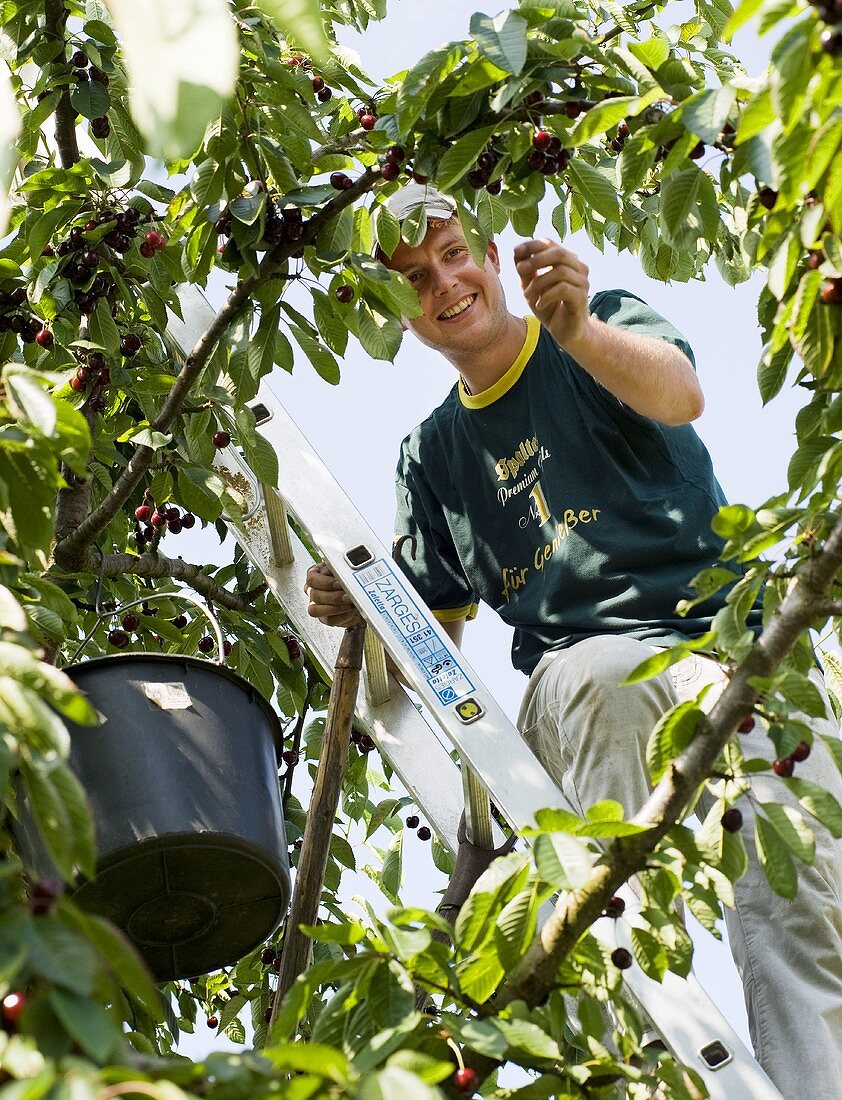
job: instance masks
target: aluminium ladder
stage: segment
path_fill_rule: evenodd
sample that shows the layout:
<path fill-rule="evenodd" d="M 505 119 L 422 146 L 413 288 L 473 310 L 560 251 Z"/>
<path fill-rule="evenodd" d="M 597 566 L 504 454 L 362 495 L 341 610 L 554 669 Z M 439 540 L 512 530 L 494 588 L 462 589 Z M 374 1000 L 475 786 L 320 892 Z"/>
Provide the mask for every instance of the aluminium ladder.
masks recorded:
<path fill-rule="evenodd" d="M 480 848 L 498 848 L 505 838 L 491 815 L 490 798 L 515 832 L 534 824 L 536 811 L 546 807 L 572 809 L 518 732 L 395 563 L 264 381 L 252 406 L 260 431 L 279 456 L 281 490 L 261 485 L 233 446 L 217 453 L 216 469 L 246 503 L 242 517 L 228 517 L 233 533 L 324 670 L 331 670 L 343 632 L 310 618 L 303 583 L 314 558 L 290 525 L 290 515 L 341 581 L 370 628 L 365 637 L 365 691 L 357 698 L 356 721 L 374 740 L 449 852 L 455 856 L 458 849 L 457 829 L 464 810 L 468 839 Z M 693 976 L 683 979 L 669 971 L 659 984 L 635 966 L 623 972 L 624 985 L 677 1059 L 699 1071 L 713 1100 L 781 1100 L 781 1095 Z M 178 289 L 184 320 L 170 314 L 168 334 L 173 351 L 182 358 L 193 348 L 215 314 L 200 291 L 188 285 Z M 626 887 L 626 920 L 598 920 L 592 931 L 610 947 L 629 946 L 636 898 Z M 461 766 L 452 758 L 405 689 L 387 674 L 384 651 L 392 658 L 458 754 Z"/>

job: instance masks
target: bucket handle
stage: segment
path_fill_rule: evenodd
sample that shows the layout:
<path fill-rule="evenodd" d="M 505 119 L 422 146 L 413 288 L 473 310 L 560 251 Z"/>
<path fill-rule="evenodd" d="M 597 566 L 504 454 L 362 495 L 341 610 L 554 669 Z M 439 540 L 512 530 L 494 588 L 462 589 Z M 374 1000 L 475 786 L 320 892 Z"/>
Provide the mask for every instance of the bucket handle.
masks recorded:
<path fill-rule="evenodd" d="M 119 612 L 149 602 L 150 596 L 143 596 L 124 604 L 118 609 L 104 610 L 102 603 L 102 589 L 105 555 L 101 554 L 101 564 L 95 600 L 95 607 L 97 618 L 93 626 L 69 659 L 68 663 L 72 664 L 93 636 L 103 619 Z M 208 663 L 215 663 L 220 665 L 224 664 L 224 637 L 218 620 L 205 602 L 192 594 L 179 592 L 157 593 L 153 591 L 151 597 L 154 601 L 156 596 L 168 599 L 179 599 L 194 605 L 209 621 L 216 637 L 218 658 L 214 661 L 210 659 Z"/>

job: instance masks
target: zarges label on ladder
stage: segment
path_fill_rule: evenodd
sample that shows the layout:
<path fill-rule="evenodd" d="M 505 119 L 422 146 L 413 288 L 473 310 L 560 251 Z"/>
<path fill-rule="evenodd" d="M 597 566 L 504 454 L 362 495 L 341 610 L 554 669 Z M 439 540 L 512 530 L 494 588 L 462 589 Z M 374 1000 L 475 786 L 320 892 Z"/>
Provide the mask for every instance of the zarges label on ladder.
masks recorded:
<path fill-rule="evenodd" d="M 391 629 L 399 638 L 404 649 L 421 671 L 431 688 L 443 704 L 453 704 L 475 690 L 474 685 L 454 658 L 441 644 L 425 613 L 421 610 L 409 594 L 389 562 L 381 558 L 355 574 L 355 578 L 362 588 L 378 615 L 387 622 Z"/>

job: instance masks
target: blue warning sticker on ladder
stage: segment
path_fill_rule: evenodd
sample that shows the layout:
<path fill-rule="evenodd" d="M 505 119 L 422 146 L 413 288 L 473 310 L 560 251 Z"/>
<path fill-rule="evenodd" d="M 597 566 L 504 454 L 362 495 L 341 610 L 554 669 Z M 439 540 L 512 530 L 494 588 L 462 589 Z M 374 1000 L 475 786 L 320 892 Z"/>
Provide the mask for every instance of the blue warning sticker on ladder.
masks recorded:
<path fill-rule="evenodd" d="M 406 655 L 422 674 L 433 692 L 444 705 L 454 703 L 473 692 L 474 686 L 452 653 L 448 651 L 438 637 L 432 624 L 431 613 L 420 606 L 409 593 L 391 563 L 385 559 L 378 559 L 370 565 L 356 572 L 354 576 L 380 617 L 388 623 L 392 631 L 399 639 Z"/>

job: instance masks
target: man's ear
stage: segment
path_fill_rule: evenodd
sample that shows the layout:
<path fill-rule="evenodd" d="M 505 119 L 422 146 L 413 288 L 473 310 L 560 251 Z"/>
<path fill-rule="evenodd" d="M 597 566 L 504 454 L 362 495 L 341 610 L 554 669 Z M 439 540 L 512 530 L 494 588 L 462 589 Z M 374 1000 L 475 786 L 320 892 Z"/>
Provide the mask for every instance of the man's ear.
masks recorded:
<path fill-rule="evenodd" d="M 489 239 L 487 248 L 486 261 L 491 263 L 495 271 L 499 274 L 501 269 L 499 257 L 499 250 L 496 243 L 493 239 Z"/>

